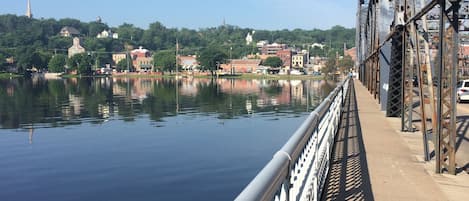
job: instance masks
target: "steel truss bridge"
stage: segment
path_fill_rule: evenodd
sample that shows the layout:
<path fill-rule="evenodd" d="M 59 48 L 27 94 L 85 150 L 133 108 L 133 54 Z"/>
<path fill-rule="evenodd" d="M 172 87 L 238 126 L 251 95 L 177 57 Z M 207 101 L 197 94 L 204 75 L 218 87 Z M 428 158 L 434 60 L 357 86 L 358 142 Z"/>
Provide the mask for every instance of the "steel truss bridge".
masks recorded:
<path fill-rule="evenodd" d="M 412 124 L 415 119 L 420 119 L 419 131 L 422 135 L 423 154 L 426 162 L 435 157 L 435 173 L 443 173 L 456 174 L 455 153 L 456 129 L 456 103 L 457 99 L 456 86 L 458 79 L 458 69 L 465 59 L 460 54 L 460 45 L 468 35 L 464 32 L 468 30 L 469 1 L 455 0 L 399 0 L 387 1 L 372 0 L 358 2 L 356 43 L 357 41 L 358 66 L 361 82 L 366 85 L 369 91 L 381 104 L 381 109 L 386 111 L 386 117 L 401 117 L 401 130 L 407 132 L 416 132 L 416 125 Z M 415 104 L 419 105 L 416 112 L 414 108 Z"/>
<path fill-rule="evenodd" d="M 469 30 L 469 0 L 358 0 L 356 41 L 357 53 L 356 69 L 361 82 L 379 103 L 386 116 L 400 118 L 401 131 L 418 133 L 422 135 L 423 157 L 426 161 L 435 160 L 435 173 L 456 174 L 455 151 L 456 135 L 456 104 L 457 98 L 456 89 L 459 67 L 466 64 L 467 58 L 461 56 L 460 44 L 469 42 L 469 34 L 464 33 Z M 332 151 L 341 116 L 347 104 L 350 104 L 350 95 L 354 89 L 352 81 L 348 78 L 341 83 L 307 119 L 280 150 L 274 155 L 272 159 L 237 197 L 238 201 L 255 200 L 274 200 L 278 201 L 299 200 L 320 200 L 330 168 Z"/>

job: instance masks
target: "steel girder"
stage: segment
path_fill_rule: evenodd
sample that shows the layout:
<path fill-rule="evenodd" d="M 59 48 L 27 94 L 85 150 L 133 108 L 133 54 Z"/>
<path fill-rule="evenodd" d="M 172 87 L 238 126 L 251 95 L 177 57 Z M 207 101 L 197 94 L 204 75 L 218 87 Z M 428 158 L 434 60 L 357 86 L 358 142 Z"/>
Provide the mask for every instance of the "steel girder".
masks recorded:
<path fill-rule="evenodd" d="M 391 117 L 398 117 L 401 115 L 402 99 L 402 70 L 403 65 L 402 61 L 403 55 L 403 31 L 404 27 L 401 25 L 394 27 L 394 33 L 392 37 L 391 58 L 391 63 L 389 79 L 389 83 L 388 96 L 386 116 Z"/>
<path fill-rule="evenodd" d="M 451 6 L 447 11 L 446 6 L 446 0 L 439 0 L 440 10 L 439 44 L 438 82 L 437 94 L 437 121 L 439 122 L 437 125 L 437 131 L 435 136 L 436 172 L 440 173 L 447 170 L 450 174 L 456 174 L 455 159 L 456 118 L 456 85 L 457 81 L 456 72 L 458 60 L 459 34 L 459 14 L 460 1 L 452 1 Z M 449 21 L 449 27 L 446 27 L 446 21 Z"/>
<path fill-rule="evenodd" d="M 367 57 L 360 61 L 363 82 L 373 96 L 377 99 L 380 88 L 379 67 L 379 52 L 384 43 L 392 39 L 391 65 L 389 81 L 388 96 L 387 109 L 387 116 L 396 116 L 401 115 L 402 121 L 402 131 L 413 131 L 412 116 L 414 112 L 420 115 L 425 159 L 429 159 L 429 150 L 427 134 L 432 133 L 434 137 L 433 141 L 435 152 L 436 170 L 437 174 L 447 170 L 450 174 L 455 174 L 456 107 L 456 97 L 455 88 L 457 80 L 456 75 L 458 56 L 459 39 L 458 34 L 458 17 L 462 15 L 468 17 L 469 15 L 459 13 L 461 0 L 453 0 L 448 3 L 444 0 L 394 0 L 405 6 L 405 24 L 402 29 L 395 23 L 389 36 L 380 40 L 377 34 L 377 25 L 380 19 L 376 18 L 376 5 L 379 1 L 369 1 L 368 6 L 368 12 L 366 16 L 366 23 L 361 23 L 366 28 L 361 28 L 360 38 L 361 42 L 366 41 L 366 47 L 359 47 L 359 51 Z M 433 14 L 428 18 L 433 22 L 427 28 L 427 16 L 439 4 L 439 17 Z M 412 81 L 415 74 L 418 79 L 418 88 L 414 88 Z M 418 97 L 419 107 L 413 110 L 414 100 L 414 96 Z M 435 91 L 434 84 L 434 73 L 437 73 L 437 86 Z M 431 48 L 438 50 L 438 54 L 431 54 Z M 427 119 L 431 119 L 432 125 L 427 127 Z M 435 21 L 439 21 L 439 25 L 435 26 Z M 446 9 L 447 4 L 452 6 Z M 417 7 L 421 8 L 417 13 Z M 359 22 L 365 22 L 362 18 Z M 400 45 L 398 41 L 403 41 Z"/>

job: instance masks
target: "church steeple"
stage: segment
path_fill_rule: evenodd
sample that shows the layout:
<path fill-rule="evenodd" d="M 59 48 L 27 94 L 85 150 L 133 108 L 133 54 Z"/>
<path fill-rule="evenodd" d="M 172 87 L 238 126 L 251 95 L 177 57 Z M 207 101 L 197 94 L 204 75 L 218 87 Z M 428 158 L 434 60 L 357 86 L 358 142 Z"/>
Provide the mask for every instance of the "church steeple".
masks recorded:
<path fill-rule="evenodd" d="M 28 18 L 32 18 L 33 16 L 31 10 L 31 5 L 30 0 L 28 0 L 27 3 L 27 8 L 26 15 Z"/>

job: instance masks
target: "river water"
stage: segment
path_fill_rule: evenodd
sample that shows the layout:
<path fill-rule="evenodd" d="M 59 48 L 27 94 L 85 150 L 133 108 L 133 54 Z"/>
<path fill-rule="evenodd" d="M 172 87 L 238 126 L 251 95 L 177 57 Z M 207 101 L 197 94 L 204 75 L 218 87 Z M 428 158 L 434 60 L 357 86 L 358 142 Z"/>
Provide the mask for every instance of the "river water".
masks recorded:
<path fill-rule="evenodd" d="M 255 176 L 321 101 L 336 85 L 324 81 L 298 80 L 184 79 L 107 78 L 40 80 L 22 79 L 0 80 L 0 162 L 0 200 L 11 201 L 47 200 L 51 201 L 152 200 L 175 200 L 179 201 L 210 200 L 232 200 Z"/>

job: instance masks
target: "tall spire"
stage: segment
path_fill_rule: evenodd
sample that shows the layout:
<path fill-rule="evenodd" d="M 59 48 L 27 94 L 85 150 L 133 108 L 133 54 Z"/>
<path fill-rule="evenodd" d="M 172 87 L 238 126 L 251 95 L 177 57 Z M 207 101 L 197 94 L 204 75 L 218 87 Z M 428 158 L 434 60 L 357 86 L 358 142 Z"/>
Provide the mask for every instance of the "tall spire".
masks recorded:
<path fill-rule="evenodd" d="M 31 10 L 31 5 L 30 0 L 28 0 L 27 3 L 27 8 L 26 15 L 28 18 L 32 18 L 33 16 Z"/>

